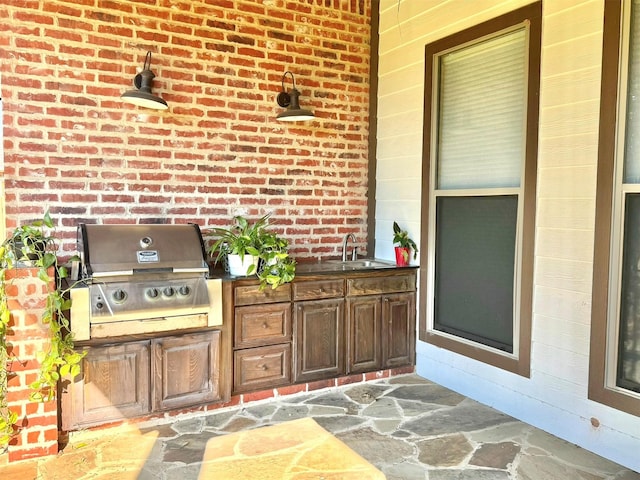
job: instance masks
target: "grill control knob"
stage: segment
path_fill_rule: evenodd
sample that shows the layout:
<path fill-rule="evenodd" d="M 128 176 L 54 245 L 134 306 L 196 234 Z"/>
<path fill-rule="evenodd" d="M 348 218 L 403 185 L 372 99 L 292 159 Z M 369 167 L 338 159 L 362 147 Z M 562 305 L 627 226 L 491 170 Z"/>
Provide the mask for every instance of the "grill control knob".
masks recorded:
<path fill-rule="evenodd" d="M 96 308 L 100 310 L 101 309 L 105 306 L 104 305 L 102 302 L 97 302 L 96 304 Z"/>
<path fill-rule="evenodd" d="M 148 297 L 153 299 L 158 297 L 159 293 L 158 289 L 156 288 L 149 288 L 146 293 Z"/>
<path fill-rule="evenodd" d="M 179 289 L 179 294 L 185 296 L 189 295 L 191 292 L 191 291 L 190 287 L 185 285 L 186 286 L 181 286 Z"/>
<path fill-rule="evenodd" d="M 166 287 L 163 292 L 165 296 L 169 297 L 173 296 L 175 292 L 174 288 L 170 287 Z"/>
<path fill-rule="evenodd" d="M 127 295 L 125 291 L 121 289 L 119 289 L 113 292 L 113 299 L 117 302 L 123 302 L 127 297 Z"/>

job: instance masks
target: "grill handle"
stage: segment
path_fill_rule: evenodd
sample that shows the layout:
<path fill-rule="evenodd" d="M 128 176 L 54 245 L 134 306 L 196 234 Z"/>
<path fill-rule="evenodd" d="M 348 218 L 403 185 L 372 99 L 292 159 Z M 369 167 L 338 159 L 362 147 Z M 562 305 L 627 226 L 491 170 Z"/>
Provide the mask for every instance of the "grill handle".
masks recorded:
<path fill-rule="evenodd" d="M 151 274 L 168 273 L 173 273 L 174 269 L 170 267 L 165 267 L 163 268 L 151 268 L 137 269 L 133 269 L 132 272 L 134 275 L 136 274 L 153 273 Z"/>

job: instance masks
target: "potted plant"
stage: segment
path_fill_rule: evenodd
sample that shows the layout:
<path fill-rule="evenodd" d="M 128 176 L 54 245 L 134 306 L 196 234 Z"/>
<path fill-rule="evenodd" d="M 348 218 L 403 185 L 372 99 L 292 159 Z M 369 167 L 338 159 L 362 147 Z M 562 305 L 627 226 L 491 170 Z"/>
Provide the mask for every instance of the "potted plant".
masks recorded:
<path fill-rule="evenodd" d="M 72 337 L 69 331 L 69 322 L 63 313 L 70 308 L 69 287 L 63 288 L 62 283 L 68 276 L 68 268 L 58 264 L 56 253 L 56 240 L 52 232 L 54 225 L 48 211 L 42 219 L 19 227 L 0 245 L 0 448 L 6 445 L 12 435 L 18 416 L 9 410 L 6 397 L 7 393 L 7 383 L 6 368 L 8 357 L 6 338 L 11 315 L 8 305 L 6 291 L 6 271 L 21 266 L 29 266 L 38 269 L 37 277 L 47 285 L 54 281 L 56 286 L 48 291 L 45 308 L 40 320 L 50 328 L 51 344 L 49 350 L 38 353 L 37 358 L 40 364 L 40 370 L 38 378 L 30 384 L 32 391 L 30 398 L 34 402 L 54 399 L 60 377 L 68 375 L 76 376 L 80 370 L 80 363 L 84 355 L 75 351 Z M 49 277 L 52 268 L 55 278 Z"/>
<path fill-rule="evenodd" d="M 409 259 L 411 255 L 411 249 L 414 253 L 413 257 L 415 261 L 417 257 L 418 249 L 416 244 L 409 236 L 407 231 L 400 228 L 398 224 L 394 220 L 393 227 L 393 243 L 395 247 L 396 264 L 399 266 L 407 266 L 409 263 Z"/>
<path fill-rule="evenodd" d="M 262 230 L 265 228 L 268 222 L 269 214 L 262 217 L 252 224 L 244 216 L 234 216 L 235 225 L 227 229 L 223 228 L 214 228 L 207 232 L 219 238 L 210 246 L 209 251 L 212 256 L 215 255 L 215 264 L 222 259 L 227 262 L 229 273 L 242 276 L 249 275 L 257 271 L 260 250 Z"/>
<path fill-rule="evenodd" d="M 226 258 L 229 274 L 245 276 L 256 274 L 261 282 L 261 288 L 265 288 L 269 284 L 273 289 L 294 279 L 295 273 L 295 261 L 288 255 L 288 242 L 269 229 L 270 214 L 266 214 L 251 224 L 244 216 L 234 216 L 234 226 L 227 229 L 223 228 L 214 228 L 206 232 L 219 238 L 210 246 L 209 251 L 216 263 L 222 259 Z"/>

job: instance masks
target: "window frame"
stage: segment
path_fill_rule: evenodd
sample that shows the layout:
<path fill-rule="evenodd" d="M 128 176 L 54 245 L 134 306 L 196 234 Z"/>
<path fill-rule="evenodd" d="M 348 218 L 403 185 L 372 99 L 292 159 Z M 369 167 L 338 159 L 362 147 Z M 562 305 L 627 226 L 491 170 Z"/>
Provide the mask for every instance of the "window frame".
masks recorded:
<path fill-rule="evenodd" d="M 612 363 L 617 364 L 617 351 L 611 351 L 611 344 L 617 340 L 611 336 L 619 325 L 621 260 L 622 251 L 620 243 L 624 236 L 621 197 L 624 187 L 618 163 L 623 160 L 618 151 L 624 151 L 624 116 L 626 105 L 626 78 L 622 69 L 627 67 L 628 46 L 623 34 L 626 28 L 622 2 L 606 0 L 604 14 L 598 155 L 592 290 L 592 308 L 589 365 L 588 398 L 595 401 L 640 417 L 640 394 L 615 386 L 615 367 Z"/>
<path fill-rule="evenodd" d="M 420 274 L 421 291 L 419 309 L 419 340 L 526 377 L 530 377 L 531 330 L 533 299 L 533 282 L 538 135 L 542 11 L 542 5 L 539 1 L 431 43 L 425 47 L 425 88 L 421 228 L 421 248 L 423 252 L 433 252 L 434 247 L 432 231 L 436 225 L 430 202 L 435 199 L 433 174 L 434 148 L 432 144 L 438 119 L 434 104 L 437 97 L 437 70 L 434 66 L 434 58 L 446 51 L 469 44 L 474 44 L 486 38 L 526 25 L 529 31 L 528 44 L 526 110 L 524 161 L 520 196 L 522 201 L 518 206 L 519 214 L 517 234 L 520 241 L 516 248 L 520 261 L 515 266 L 515 274 L 521 280 L 514 291 L 514 304 L 516 311 L 514 326 L 514 353 L 510 354 L 433 330 L 433 293 L 434 255 L 426 255 Z M 492 195 L 499 191 L 492 189 Z"/>

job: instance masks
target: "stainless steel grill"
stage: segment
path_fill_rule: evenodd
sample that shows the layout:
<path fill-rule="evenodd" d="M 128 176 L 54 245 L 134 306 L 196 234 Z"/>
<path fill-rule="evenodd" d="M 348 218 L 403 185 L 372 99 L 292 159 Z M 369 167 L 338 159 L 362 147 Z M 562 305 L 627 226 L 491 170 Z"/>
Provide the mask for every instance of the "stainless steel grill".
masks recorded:
<path fill-rule="evenodd" d="M 78 228 L 78 248 L 80 259 L 80 276 L 84 284 L 72 290 L 71 327 L 75 340 L 81 340 L 222 325 L 221 279 L 209 278 L 205 250 L 199 227 L 195 224 L 175 225 L 106 225 L 80 224 Z"/>

